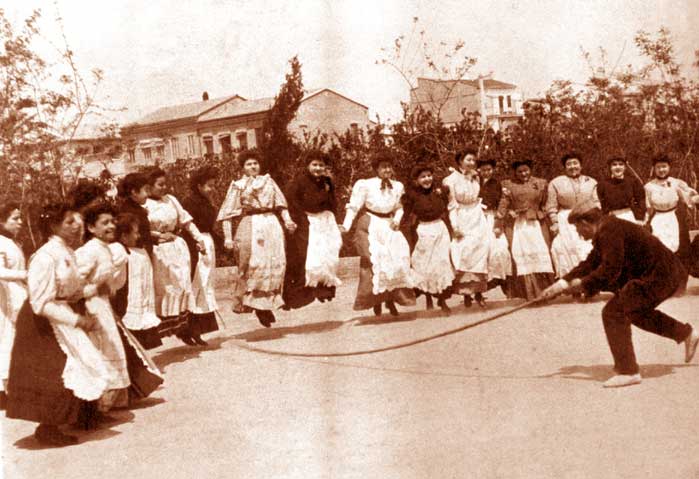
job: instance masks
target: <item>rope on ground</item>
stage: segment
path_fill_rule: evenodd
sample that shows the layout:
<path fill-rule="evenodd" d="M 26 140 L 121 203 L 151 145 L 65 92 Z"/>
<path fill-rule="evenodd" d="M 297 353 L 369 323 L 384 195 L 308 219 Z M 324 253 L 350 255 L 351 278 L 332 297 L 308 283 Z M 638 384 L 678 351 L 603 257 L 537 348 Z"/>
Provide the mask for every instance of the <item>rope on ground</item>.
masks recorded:
<path fill-rule="evenodd" d="M 254 352 L 277 356 L 287 356 L 311 358 L 320 358 L 343 357 L 365 355 L 383 352 L 400 349 L 416 345 L 455 334 L 512 314 L 518 311 L 543 301 L 544 298 L 539 297 L 514 307 L 460 327 L 429 336 L 389 346 L 348 352 L 318 353 L 292 352 L 274 350 L 250 346 L 239 341 L 235 342 L 236 346 L 249 351 Z"/>

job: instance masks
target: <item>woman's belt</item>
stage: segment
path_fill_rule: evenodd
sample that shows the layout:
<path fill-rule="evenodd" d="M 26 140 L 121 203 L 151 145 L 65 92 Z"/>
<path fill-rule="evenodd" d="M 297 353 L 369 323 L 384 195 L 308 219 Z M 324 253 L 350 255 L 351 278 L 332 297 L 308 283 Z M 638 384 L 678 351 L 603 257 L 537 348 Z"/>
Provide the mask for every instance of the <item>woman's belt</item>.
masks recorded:
<path fill-rule="evenodd" d="M 674 211 L 677 209 L 677 205 L 673 207 L 668 209 L 662 209 L 654 208 L 654 211 L 657 213 L 666 213 Z"/>
<path fill-rule="evenodd" d="M 366 212 L 378 217 L 383 218 L 389 218 L 393 217 L 394 212 L 388 213 L 384 213 L 376 212 L 372 210 L 368 209 L 366 209 Z"/>
<path fill-rule="evenodd" d="M 243 216 L 250 216 L 272 213 L 276 212 L 274 208 L 252 208 L 246 209 L 248 208 L 244 209 L 243 210 Z"/>

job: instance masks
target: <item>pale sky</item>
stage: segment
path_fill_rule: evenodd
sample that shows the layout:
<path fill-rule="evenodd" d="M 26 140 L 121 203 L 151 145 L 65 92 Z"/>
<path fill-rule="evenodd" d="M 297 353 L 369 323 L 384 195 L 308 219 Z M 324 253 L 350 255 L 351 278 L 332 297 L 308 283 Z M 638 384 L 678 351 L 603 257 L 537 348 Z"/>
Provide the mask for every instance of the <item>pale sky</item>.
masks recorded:
<path fill-rule="evenodd" d="M 205 89 L 211 98 L 237 94 L 249 99 L 275 95 L 283 81 L 288 59 L 297 53 L 303 65 L 304 83 L 307 89 L 329 87 L 368 106 L 372 117 L 378 113 L 384 121 L 400 117 L 400 101 L 408 100 L 408 85 L 396 72 L 376 63 L 382 47 L 391 47 L 396 36 L 411 32 L 413 16 L 419 17 L 431 42 L 465 40 L 465 53 L 479 60 L 468 77 L 492 71 L 495 79 L 517 84 L 527 98 L 542 94 L 555 79 L 568 79 L 584 84 L 590 72 L 580 53 L 581 48 L 595 52 L 600 45 L 608 50 L 610 63 L 629 64 L 637 61 L 633 37 L 639 28 L 653 32 L 663 25 L 671 29 L 680 61 L 690 65 L 699 46 L 699 1 L 693 0 L 478 0 L 342 0 L 248 1 L 226 0 L 114 0 L 108 1 L 56 0 L 71 46 L 82 69 L 101 68 L 106 74 L 98 96 L 101 103 L 113 107 L 127 107 L 127 112 L 114 115 L 117 122 L 131 122 L 159 107 L 199 100 Z M 13 22 L 23 19 L 33 7 L 43 9 L 42 31 L 48 38 L 56 38 L 54 1 L 10 0 L 4 8 Z"/>

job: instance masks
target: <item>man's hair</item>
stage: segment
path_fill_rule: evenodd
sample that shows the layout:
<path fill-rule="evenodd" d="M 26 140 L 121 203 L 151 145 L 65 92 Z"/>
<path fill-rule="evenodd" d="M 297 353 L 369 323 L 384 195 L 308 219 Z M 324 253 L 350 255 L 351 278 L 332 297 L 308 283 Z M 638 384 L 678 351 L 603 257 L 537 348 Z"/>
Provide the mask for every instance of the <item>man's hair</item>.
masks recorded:
<path fill-rule="evenodd" d="M 578 212 L 574 211 L 569 215 L 568 220 L 569 224 L 574 224 L 578 223 L 582 221 L 586 221 L 590 223 L 596 223 L 604 216 L 600 208 L 595 207 L 582 212 Z"/>

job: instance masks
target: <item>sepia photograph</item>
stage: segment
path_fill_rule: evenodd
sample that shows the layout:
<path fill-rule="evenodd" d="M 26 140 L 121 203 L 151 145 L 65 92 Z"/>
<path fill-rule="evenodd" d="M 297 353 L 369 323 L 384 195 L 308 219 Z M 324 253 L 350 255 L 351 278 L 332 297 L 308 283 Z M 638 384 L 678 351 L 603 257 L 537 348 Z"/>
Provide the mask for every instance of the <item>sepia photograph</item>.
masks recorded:
<path fill-rule="evenodd" d="M 0 479 L 60 478 L 501 479 L 699 479 L 699 134 L 699 2 L 692 0 L 158 0 L 5 0 L 0 12 Z"/>

